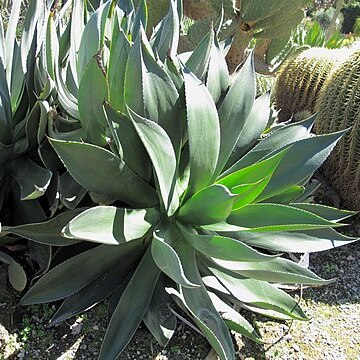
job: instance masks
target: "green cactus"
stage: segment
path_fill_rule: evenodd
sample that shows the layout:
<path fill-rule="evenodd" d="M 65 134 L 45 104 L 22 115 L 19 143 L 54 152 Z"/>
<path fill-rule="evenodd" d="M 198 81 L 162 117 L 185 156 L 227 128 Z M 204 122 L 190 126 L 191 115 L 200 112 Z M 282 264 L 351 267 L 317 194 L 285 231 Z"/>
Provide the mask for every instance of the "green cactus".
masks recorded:
<path fill-rule="evenodd" d="M 299 112 L 306 111 L 313 113 L 315 112 L 315 106 L 320 91 L 329 75 L 349 51 L 345 49 L 339 50 L 335 49 L 315 48 L 310 48 L 291 58 L 282 66 L 277 78 L 275 89 L 275 96 L 276 106 L 279 111 L 279 121 L 286 121 Z"/>
<path fill-rule="evenodd" d="M 309 3 L 309 0 L 298 0 L 291 2 L 284 0 L 279 1 L 257 0 L 232 1 L 228 0 L 224 2 L 224 26 L 222 27 L 219 35 L 221 40 L 232 37 L 232 44 L 227 56 L 227 61 L 231 72 L 233 72 L 239 64 L 243 62 L 246 51 L 249 45 L 254 38 L 258 39 L 256 47 L 258 47 L 256 59 L 258 65 L 257 70 L 263 73 L 269 73 L 270 66 L 268 60 L 267 52 L 271 48 L 272 56 L 274 48 L 284 47 L 290 38 L 290 31 L 300 23 L 304 16 L 303 8 Z M 184 0 L 184 14 L 196 22 L 191 26 L 187 35 L 181 41 L 181 51 L 188 51 L 193 49 L 199 41 L 198 39 L 205 35 L 211 25 L 221 15 L 221 2 L 214 0 Z M 287 14 L 286 19 L 281 15 L 285 13 Z M 201 21 L 201 26 L 197 23 Z"/>
<path fill-rule="evenodd" d="M 317 104 L 318 117 L 315 124 L 315 132 L 319 134 L 350 128 L 347 134 L 336 147 L 323 167 L 324 174 L 341 197 L 347 206 L 359 210 L 360 208 L 360 153 L 359 149 L 360 139 L 360 50 L 358 50 L 339 66 L 332 76 L 325 84 Z"/>

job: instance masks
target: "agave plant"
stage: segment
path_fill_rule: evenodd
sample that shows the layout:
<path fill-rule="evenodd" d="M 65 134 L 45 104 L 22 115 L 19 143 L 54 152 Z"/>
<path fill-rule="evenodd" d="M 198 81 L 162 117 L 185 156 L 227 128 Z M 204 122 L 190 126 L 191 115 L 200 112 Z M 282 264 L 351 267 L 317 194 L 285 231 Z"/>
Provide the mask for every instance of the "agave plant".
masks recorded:
<path fill-rule="evenodd" d="M 142 320 L 160 344 L 165 346 L 176 330 L 176 317 L 170 309 L 172 298 L 186 312 L 222 359 L 235 359 L 235 352 L 229 330 L 233 330 L 258 342 L 263 340 L 249 322 L 234 309 L 233 305 L 278 319 L 307 319 L 297 302 L 280 288 L 277 284 L 298 284 L 319 285 L 328 283 L 309 270 L 281 256 L 280 252 L 314 252 L 346 244 L 354 240 L 338 233 L 332 228 L 344 225 L 341 221 L 354 213 L 307 202 L 312 188 L 306 185 L 313 173 L 326 158 L 344 132 L 315 136 L 310 133 L 314 117 L 296 123 L 269 128 L 269 93 L 255 99 L 256 85 L 253 56 L 249 57 L 238 72 L 234 83 L 230 85 L 228 69 L 215 32 L 211 30 L 191 54 L 177 55 L 179 20 L 176 1 L 171 1 L 169 12 L 148 41 L 143 27 L 145 16 L 135 31 L 122 25 L 130 23 L 126 17 L 114 20 L 111 35 L 101 51 L 86 57 L 86 51 L 98 47 L 98 38 L 87 35 L 88 45 L 85 50 L 86 63 L 80 78 L 78 110 L 91 118 L 82 128 L 87 135 L 87 142 L 51 137 L 49 141 L 70 174 L 83 188 L 107 200 L 107 204 L 86 209 L 64 226 L 61 232 L 64 242 L 85 241 L 96 243 L 94 247 L 74 256 L 54 267 L 34 284 L 21 301 L 22 306 L 65 299 L 48 325 L 54 325 L 108 298 L 110 321 L 98 359 L 115 359 L 126 347 Z M 106 18 L 120 9 L 107 1 L 103 6 L 110 6 Z M 93 22 L 92 30 L 98 33 L 102 24 Z M 32 227 L 34 233 L 44 223 Z"/>

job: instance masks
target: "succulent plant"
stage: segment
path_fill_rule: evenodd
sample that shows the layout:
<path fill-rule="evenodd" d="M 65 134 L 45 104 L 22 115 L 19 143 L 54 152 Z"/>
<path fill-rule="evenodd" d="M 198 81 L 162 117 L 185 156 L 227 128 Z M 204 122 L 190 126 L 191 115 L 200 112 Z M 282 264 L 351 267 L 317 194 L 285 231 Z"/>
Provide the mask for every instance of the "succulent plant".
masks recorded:
<path fill-rule="evenodd" d="M 287 121 L 294 115 L 296 119 L 298 113 L 305 111 L 310 112 L 311 114 L 315 113 L 315 106 L 321 90 L 324 84 L 339 63 L 349 54 L 349 50 L 345 49 L 340 49 L 310 48 L 288 59 L 281 67 L 277 77 L 274 94 L 275 97 L 276 107 L 279 111 L 279 121 Z"/>
<path fill-rule="evenodd" d="M 237 66 L 243 62 L 245 58 L 247 50 L 252 40 L 256 38 L 255 54 L 255 58 L 257 62 L 257 71 L 264 73 L 269 73 L 272 61 L 278 52 L 285 47 L 289 40 L 291 35 L 291 31 L 301 22 L 304 17 L 303 8 L 311 2 L 307 0 L 287 1 L 265 1 L 261 0 L 229 1 L 222 2 L 213 0 L 184 0 L 184 15 L 196 21 L 194 23 L 181 43 L 185 50 L 189 50 L 194 48 L 198 42 L 199 38 L 205 34 L 211 26 L 211 23 L 216 21 L 221 15 L 223 3 L 224 23 L 219 34 L 221 40 L 232 38 L 232 43 L 227 55 L 227 60 L 231 73 L 235 70 Z M 282 14 L 287 14 L 285 18 Z"/>
<path fill-rule="evenodd" d="M 222 359 L 236 359 L 229 330 L 233 330 L 258 342 L 263 342 L 255 329 L 241 314 L 234 310 L 233 305 L 278 319 L 307 319 L 297 302 L 275 284 L 291 283 L 317 285 L 329 283 L 304 267 L 280 256 L 279 252 L 317 252 L 354 241 L 332 229 L 344 225 L 339 222 L 354 213 L 306 202 L 311 190 L 306 183 L 345 132 L 314 136 L 310 132 L 315 117 L 293 124 L 269 127 L 269 93 L 256 98 L 256 80 L 253 55 L 249 56 L 231 86 L 225 59 L 216 34 L 212 29 L 189 56 L 177 55 L 179 36 L 178 2 L 171 0 L 168 13 L 148 41 L 143 25 L 146 21 L 146 9 L 138 10 L 138 16 L 123 12 L 118 4 L 108 1 L 92 14 L 82 34 L 77 62 L 67 67 L 68 72 L 76 68 L 80 87 L 73 87 L 80 117 L 80 128 L 86 140 L 77 138 L 79 132 L 51 133 L 49 141 L 70 174 L 83 188 L 107 200 L 107 204 L 79 210 L 79 214 L 66 222 L 65 213 L 47 222 L 11 228 L 7 231 L 44 239 L 44 229 L 51 229 L 51 236 L 59 245 L 82 241 L 94 243 L 92 247 L 55 266 L 37 281 L 20 301 L 22 305 L 64 300 L 49 324 L 54 325 L 108 298 L 110 321 L 98 359 L 115 359 L 126 347 L 142 320 L 160 344 L 165 345 L 174 333 L 177 319 L 169 307 L 174 306 L 172 300 L 188 314 Z M 101 29 L 107 34 L 102 42 Z M 64 223 L 61 233 L 55 231 Z"/>
<path fill-rule="evenodd" d="M 360 207 L 360 193 L 359 176 L 360 170 L 359 163 L 358 138 L 360 121 L 359 110 L 359 86 L 358 81 L 360 74 L 360 51 L 357 50 L 343 62 L 326 82 L 320 95 L 316 108 L 318 112 L 318 118 L 315 124 L 315 132 L 319 134 L 348 129 L 348 131 L 344 137 L 335 148 L 333 152 L 322 168 L 324 173 L 341 197 L 346 205 L 359 211 Z"/>

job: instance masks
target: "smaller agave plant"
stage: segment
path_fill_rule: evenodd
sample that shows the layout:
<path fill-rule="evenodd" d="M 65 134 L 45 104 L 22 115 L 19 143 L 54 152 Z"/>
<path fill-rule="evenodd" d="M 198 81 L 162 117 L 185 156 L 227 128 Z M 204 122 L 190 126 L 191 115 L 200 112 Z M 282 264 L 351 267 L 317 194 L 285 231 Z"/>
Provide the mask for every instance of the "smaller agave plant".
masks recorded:
<path fill-rule="evenodd" d="M 49 141 L 70 174 L 83 188 L 106 199 L 108 204 L 86 209 L 64 226 L 61 233 L 66 245 L 71 241 L 86 241 L 96 243 L 93 247 L 74 256 L 54 267 L 37 281 L 21 300 L 22 306 L 65 299 L 48 325 L 54 325 L 108 298 L 110 320 L 99 358 L 113 360 L 124 350 L 142 321 L 161 345 L 165 346 L 175 332 L 177 319 L 170 307 L 175 303 L 188 315 L 223 360 L 236 359 L 230 329 L 259 342 L 263 342 L 254 327 L 233 307 L 238 307 L 278 319 L 307 320 L 306 316 L 293 298 L 279 288 L 279 284 L 296 284 L 319 285 L 330 283 L 300 265 L 280 255 L 285 252 L 301 253 L 319 251 L 346 244 L 354 240 L 336 232 L 333 228 L 344 225 L 341 221 L 354 213 L 308 202 L 313 189 L 308 182 L 314 172 L 326 158 L 344 132 L 315 136 L 310 133 L 315 117 L 296 123 L 269 127 L 269 93 L 256 99 L 256 79 L 252 55 L 245 61 L 231 86 L 225 59 L 215 31 L 211 31 L 191 54 L 176 54 L 179 37 L 179 20 L 176 1 L 172 1 L 169 12 L 156 29 L 149 42 L 140 21 L 137 31 L 130 30 L 128 17 L 115 17 L 109 41 L 105 41 L 102 53 L 89 56 L 81 76 L 78 98 L 79 113 L 97 114 L 104 122 L 89 121 L 83 129 L 87 135 L 87 142 L 51 137 Z M 109 11 L 120 14 L 115 4 Z M 114 65 L 119 77 L 113 77 Z M 86 35 L 90 45 L 93 37 Z"/>

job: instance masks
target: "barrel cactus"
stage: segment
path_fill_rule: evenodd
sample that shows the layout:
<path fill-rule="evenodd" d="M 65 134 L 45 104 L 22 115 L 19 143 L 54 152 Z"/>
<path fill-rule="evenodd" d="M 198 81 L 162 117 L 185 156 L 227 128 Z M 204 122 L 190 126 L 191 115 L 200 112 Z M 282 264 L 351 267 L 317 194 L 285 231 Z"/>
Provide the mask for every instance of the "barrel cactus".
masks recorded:
<path fill-rule="evenodd" d="M 346 135 L 338 144 L 322 168 L 326 177 L 338 192 L 346 205 L 355 209 L 360 210 L 360 150 L 359 152 L 360 120 L 360 51 L 358 50 L 351 55 L 346 61 L 341 64 L 325 84 L 320 96 L 316 109 L 318 112 L 318 116 L 315 126 L 315 133 L 322 134 L 340 130 L 349 129 Z"/>
<path fill-rule="evenodd" d="M 330 74 L 343 59 L 348 54 L 349 50 L 345 49 L 310 48 L 292 57 L 282 66 L 277 76 L 274 94 L 275 98 L 276 106 L 279 111 L 279 121 L 287 121 L 293 116 L 298 119 L 297 114 L 305 111 L 312 114 L 315 112 L 315 106 L 321 90 Z"/>

